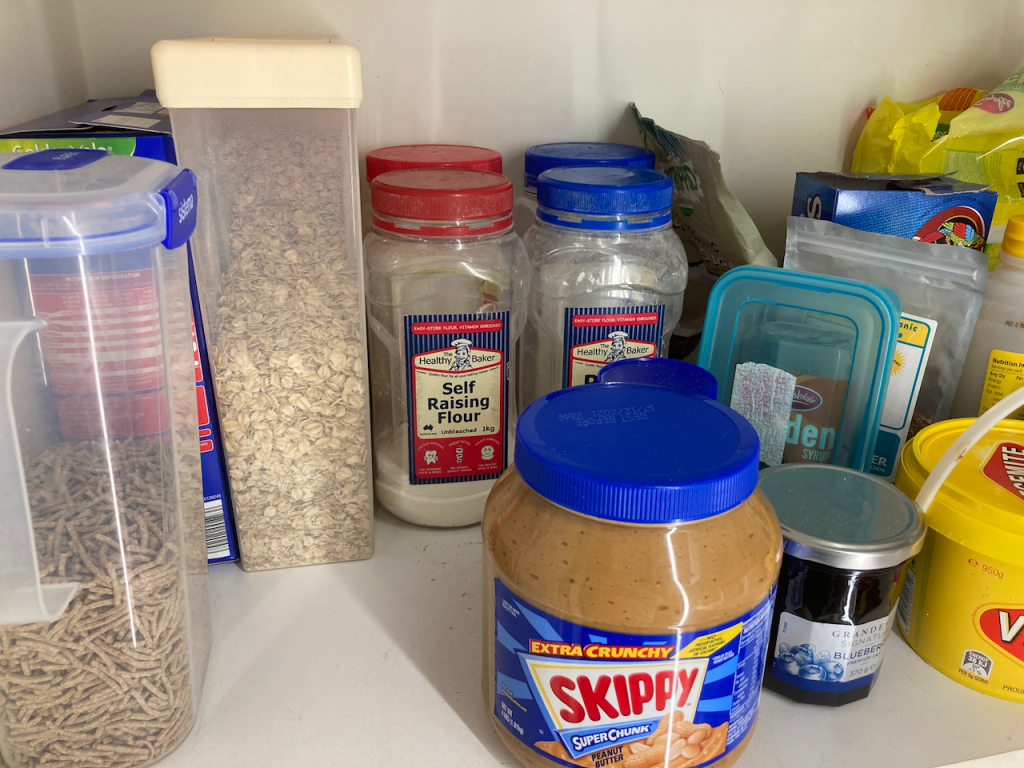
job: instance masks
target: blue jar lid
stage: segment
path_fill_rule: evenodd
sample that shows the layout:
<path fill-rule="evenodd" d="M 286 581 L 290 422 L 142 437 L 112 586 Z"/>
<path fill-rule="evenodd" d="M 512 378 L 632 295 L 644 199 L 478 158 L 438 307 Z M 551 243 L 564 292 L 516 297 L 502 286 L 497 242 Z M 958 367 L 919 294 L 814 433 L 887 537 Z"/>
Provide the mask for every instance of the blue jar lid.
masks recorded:
<path fill-rule="evenodd" d="M 655 154 L 647 148 L 624 144 L 596 142 L 563 142 L 537 145 L 529 148 L 525 154 L 524 186 L 528 188 L 536 187 L 539 175 L 550 168 L 585 165 L 591 166 L 596 165 L 654 169 Z"/>
<path fill-rule="evenodd" d="M 537 196 L 538 204 L 537 217 L 543 221 L 573 228 L 607 230 L 630 230 L 662 227 L 670 222 L 673 186 L 668 176 L 655 170 L 611 167 L 580 166 L 557 168 L 546 171 L 538 178 Z"/>
<path fill-rule="evenodd" d="M 597 375 L 598 383 L 614 383 L 619 382 L 645 384 L 669 387 L 676 390 L 715 399 L 717 394 L 717 381 L 711 373 L 697 366 L 684 361 L 657 357 L 646 357 L 621 360 L 602 367 Z"/>
<path fill-rule="evenodd" d="M 536 492 L 555 504 L 591 517 L 627 523 L 660 524 L 706 519 L 738 506 L 754 492 L 758 481 L 759 441 L 753 427 L 732 409 L 715 401 L 663 387 L 618 383 L 560 389 L 533 402 L 518 419 L 514 465 L 525 482 Z"/>

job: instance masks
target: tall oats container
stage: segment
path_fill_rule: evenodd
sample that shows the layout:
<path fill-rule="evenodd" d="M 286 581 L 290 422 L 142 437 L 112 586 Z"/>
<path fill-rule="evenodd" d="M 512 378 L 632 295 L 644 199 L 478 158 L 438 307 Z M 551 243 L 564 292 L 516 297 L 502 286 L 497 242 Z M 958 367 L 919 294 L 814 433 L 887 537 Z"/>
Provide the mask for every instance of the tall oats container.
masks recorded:
<path fill-rule="evenodd" d="M 142 158 L 110 155 L 105 150 L 63 149 L 0 156 L 0 756 L 9 768 L 142 768 L 167 754 L 184 740 L 195 721 L 210 648 L 210 615 L 186 247 L 197 213 L 195 178 L 189 170 Z"/>
<path fill-rule="evenodd" d="M 298 41 L 201 39 L 158 42 L 151 51 L 158 98 L 169 109 L 180 163 L 195 170 L 204 205 L 193 241 L 193 253 L 235 510 L 243 567 L 256 570 L 364 559 L 371 555 L 372 495 L 363 284 L 354 114 L 361 100 L 360 58 L 356 49 L 326 40 Z"/>

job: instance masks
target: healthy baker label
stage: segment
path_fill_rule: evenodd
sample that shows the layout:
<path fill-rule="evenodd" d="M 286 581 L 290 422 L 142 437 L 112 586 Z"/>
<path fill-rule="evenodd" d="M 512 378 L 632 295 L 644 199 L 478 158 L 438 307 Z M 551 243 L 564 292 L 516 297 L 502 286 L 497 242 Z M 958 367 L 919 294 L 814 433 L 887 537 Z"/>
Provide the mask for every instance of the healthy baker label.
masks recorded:
<path fill-rule="evenodd" d="M 643 306 L 608 308 L 566 308 L 565 313 L 563 369 L 562 386 L 567 387 L 596 382 L 598 373 L 604 365 L 621 360 L 645 357 L 655 357 L 659 355 L 663 327 L 664 305 Z"/>
<path fill-rule="evenodd" d="M 422 484 L 494 479 L 505 469 L 509 384 L 509 312 L 475 314 L 405 316 L 410 460 L 409 475 L 411 484 Z"/>
<path fill-rule="evenodd" d="M 495 578 L 495 688 L 494 715 L 515 738 L 550 760 L 565 766 L 634 764 L 633 757 L 654 748 L 661 757 L 644 765 L 670 764 L 683 757 L 688 768 L 695 768 L 719 760 L 741 742 L 753 726 L 756 716 L 775 591 L 754 609 L 730 622 L 698 632 L 657 635 L 629 635 L 599 630 L 564 621 L 532 606 Z"/>

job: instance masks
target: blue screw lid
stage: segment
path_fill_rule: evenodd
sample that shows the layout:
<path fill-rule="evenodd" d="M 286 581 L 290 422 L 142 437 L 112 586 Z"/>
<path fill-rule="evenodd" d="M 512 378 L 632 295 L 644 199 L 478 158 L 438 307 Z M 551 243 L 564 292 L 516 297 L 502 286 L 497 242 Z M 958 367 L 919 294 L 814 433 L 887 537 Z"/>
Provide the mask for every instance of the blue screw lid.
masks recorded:
<path fill-rule="evenodd" d="M 542 173 L 538 180 L 537 195 L 538 203 L 537 218 L 561 226 L 588 229 L 630 230 L 660 227 L 670 222 L 673 186 L 668 176 L 655 170 L 583 166 L 551 169 Z M 587 217 L 632 217 L 614 220 Z"/>
<path fill-rule="evenodd" d="M 621 360 L 602 367 L 597 375 L 598 383 L 609 383 L 624 382 L 662 386 L 714 399 L 717 395 L 717 381 L 711 373 L 697 366 L 684 361 L 657 357 L 646 357 Z"/>
<path fill-rule="evenodd" d="M 539 175 L 550 168 L 585 165 L 590 166 L 597 165 L 654 169 L 655 154 L 647 148 L 624 144 L 596 142 L 563 142 L 537 145 L 529 148 L 525 154 L 524 186 L 528 188 L 536 187 Z"/>
<path fill-rule="evenodd" d="M 518 419 L 514 466 L 530 488 L 555 504 L 591 517 L 627 523 L 660 524 L 706 519 L 738 506 L 754 492 L 758 479 L 759 440 L 752 426 L 735 411 L 713 400 L 659 386 L 619 383 L 567 388 L 535 400 Z"/>

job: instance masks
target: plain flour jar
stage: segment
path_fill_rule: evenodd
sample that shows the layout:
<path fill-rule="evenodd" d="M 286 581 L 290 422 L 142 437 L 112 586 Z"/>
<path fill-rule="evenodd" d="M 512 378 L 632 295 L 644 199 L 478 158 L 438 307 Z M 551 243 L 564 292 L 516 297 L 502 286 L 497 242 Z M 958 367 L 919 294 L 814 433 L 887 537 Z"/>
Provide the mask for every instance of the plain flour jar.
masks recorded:
<path fill-rule="evenodd" d="M 687 254 L 671 226 L 672 182 L 667 176 L 654 170 L 611 167 L 565 167 L 544 171 L 538 181 L 538 219 L 524 239 L 531 265 L 530 311 L 523 344 L 522 401 L 524 405 L 556 389 L 594 382 L 603 365 L 624 359 L 662 356 L 681 313 L 687 278 Z"/>
<path fill-rule="evenodd" d="M 383 506 L 402 519 L 426 526 L 458 526 L 478 522 L 493 483 L 510 462 L 517 409 L 514 401 L 515 349 L 524 325 L 529 274 L 525 249 L 512 228 L 512 184 L 501 174 L 470 170 L 419 169 L 389 172 L 375 178 L 371 185 L 373 228 L 365 241 L 376 494 Z"/>

